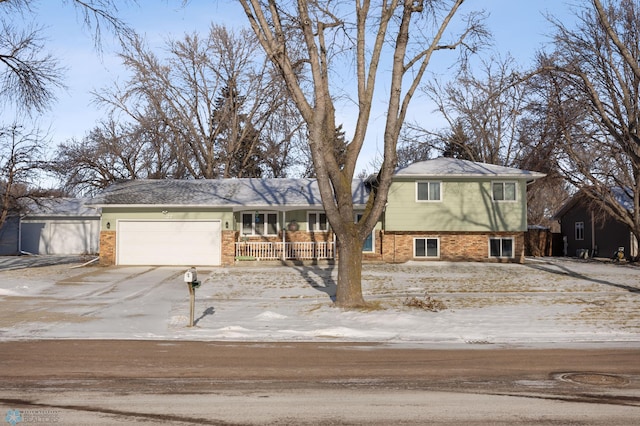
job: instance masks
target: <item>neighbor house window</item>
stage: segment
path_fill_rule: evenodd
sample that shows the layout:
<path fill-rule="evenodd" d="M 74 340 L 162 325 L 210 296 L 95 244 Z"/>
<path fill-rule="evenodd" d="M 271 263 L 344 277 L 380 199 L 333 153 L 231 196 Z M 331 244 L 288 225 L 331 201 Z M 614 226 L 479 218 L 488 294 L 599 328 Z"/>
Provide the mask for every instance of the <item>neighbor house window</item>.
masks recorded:
<path fill-rule="evenodd" d="M 492 182 L 492 196 L 494 201 L 516 201 L 516 182 Z"/>
<path fill-rule="evenodd" d="M 414 258 L 436 258 L 440 256 L 439 249 L 439 238 L 414 238 Z"/>
<path fill-rule="evenodd" d="M 584 222 L 576 222 L 575 225 L 575 240 L 584 240 Z"/>
<path fill-rule="evenodd" d="M 490 238 L 489 245 L 490 257 L 497 258 L 514 258 L 514 238 Z"/>
<path fill-rule="evenodd" d="M 441 182 L 437 181 L 422 181 L 420 182 L 416 182 L 416 201 L 441 201 Z"/>
<path fill-rule="evenodd" d="M 327 218 L 325 213 L 321 212 L 309 212 L 308 215 L 308 230 L 311 232 L 328 232 L 328 223 Z"/>
<path fill-rule="evenodd" d="M 242 235 L 277 235 L 278 231 L 278 217 L 277 213 L 261 212 L 257 212 L 253 213 L 242 213 Z"/>

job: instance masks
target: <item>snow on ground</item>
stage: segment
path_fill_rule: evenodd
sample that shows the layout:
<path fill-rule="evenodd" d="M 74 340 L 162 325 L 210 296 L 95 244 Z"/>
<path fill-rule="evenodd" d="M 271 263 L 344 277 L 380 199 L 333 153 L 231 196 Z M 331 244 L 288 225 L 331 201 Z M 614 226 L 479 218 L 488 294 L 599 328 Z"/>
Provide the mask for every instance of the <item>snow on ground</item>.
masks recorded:
<path fill-rule="evenodd" d="M 189 300 L 187 287 L 182 278 L 185 268 L 157 267 L 112 267 L 59 265 L 0 271 L 0 340 L 67 338 L 90 339 L 144 339 L 242 341 L 334 341 L 421 345 L 555 345 L 602 343 L 640 346 L 640 267 L 571 259 L 527 259 L 526 264 L 507 264 L 452 262 L 411 262 L 403 264 L 366 264 L 363 269 L 363 291 L 367 300 L 373 302 L 374 308 L 366 311 L 341 310 L 332 304 L 337 270 L 332 265 L 286 266 L 263 264 L 245 264 L 224 268 L 198 268 L 202 286 L 196 290 L 195 327 L 189 327 Z M 437 311 L 407 305 L 434 302 L 445 306 Z"/>

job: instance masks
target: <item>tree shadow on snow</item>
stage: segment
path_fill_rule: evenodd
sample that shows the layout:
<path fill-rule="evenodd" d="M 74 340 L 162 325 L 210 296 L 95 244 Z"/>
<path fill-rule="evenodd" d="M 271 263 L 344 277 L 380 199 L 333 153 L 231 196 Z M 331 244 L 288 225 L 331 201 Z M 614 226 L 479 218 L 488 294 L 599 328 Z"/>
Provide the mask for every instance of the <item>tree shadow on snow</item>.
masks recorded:
<path fill-rule="evenodd" d="M 333 302 L 335 302 L 337 286 L 336 281 L 333 277 L 333 272 L 336 266 L 333 262 L 320 263 L 315 261 L 311 263 L 306 263 L 303 261 L 287 261 L 286 265 L 294 269 L 305 281 L 310 286 L 318 291 L 326 293 Z"/>
<path fill-rule="evenodd" d="M 564 276 L 568 276 L 598 284 L 606 285 L 626 290 L 632 293 L 640 294 L 640 288 L 622 284 L 615 283 L 610 281 L 594 278 L 580 273 L 564 265 L 552 262 L 548 262 L 544 264 L 533 264 L 525 263 L 524 265 L 533 269 Z"/>

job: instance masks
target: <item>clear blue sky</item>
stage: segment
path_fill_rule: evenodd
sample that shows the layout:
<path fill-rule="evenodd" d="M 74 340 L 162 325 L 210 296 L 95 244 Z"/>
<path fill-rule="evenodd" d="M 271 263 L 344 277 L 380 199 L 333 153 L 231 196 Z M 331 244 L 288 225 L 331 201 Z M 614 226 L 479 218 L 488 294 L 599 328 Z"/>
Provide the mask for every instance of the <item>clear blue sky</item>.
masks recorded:
<path fill-rule="evenodd" d="M 126 77 L 115 54 L 118 48 L 109 32 L 103 32 L 102 55 L 95 50 L 90 30 L 83 28 L 81 17 L 69 3 L 61 0 L 34 0 L 35 22 L 44 27 L 47 47 L 67 69 L 65 81 L 68 88 L 58 92 L 58 101 L 54 104 L 51 112 L 39 118 L 41 128 L 50 128 L 50 134 L 54 145 L 71 138 L 82 138 L 105 113 L 91 103 L 90 91 L 110 85 L 114 81 L 124 81 Z M 191 0 L 183 8 L 181 0 L 139 0 L 137 4 L 130 2 L 118 2 L 121 6 L 118 14 L 138 32 L 145 35 L 150 45 L 161 47 L 167 37 L 180 38 L 185 32 L 206 31 L 211 22 L 238 28 L 247 24 L 239 4 L 231 0 Z M 467 0 L 462 7 L 466 10 L 483 9 L 490 14 L 487 24 L 494 36 L 494 49 L 504 56 L 508 51 L 524 67 L 528 66 L 535 52 L 547 39 L 550 27 L 542 14 L 549 13 L 559 17 L 566 23 L 573 19 L 569 11 L 572 4 L 582 4 L 577 0 Z M 372 132 L 362 155 L 361 166 L 366 167 L 377 149 L 381 148 L 381 137 Z M 1 121 L 5 122 L 13 120 L 10 112 L 6 111 L 0 115 Z"/>

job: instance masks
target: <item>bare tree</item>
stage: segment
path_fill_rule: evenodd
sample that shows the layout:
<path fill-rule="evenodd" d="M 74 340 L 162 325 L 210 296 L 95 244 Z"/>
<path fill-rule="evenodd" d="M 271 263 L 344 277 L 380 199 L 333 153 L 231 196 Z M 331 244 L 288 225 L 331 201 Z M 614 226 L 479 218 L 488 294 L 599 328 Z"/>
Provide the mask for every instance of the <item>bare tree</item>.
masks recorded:
<path fill-rule="evenodd" d="M 309 146 L 325 211 L 338 241 L 338 279 L 336 304 L 343 307 L 355 307 L 364 305 L 361 287 L 362 253 L 363 243 L 383 211 L 396 162 L 396 148 L 399 134 L 412 98 L 425 73 L 433 54 L 440 49 L 470 48 L 484 33 L 476 15 L 470 15 L 459 36 L 444 35 L 464 1 L 391 1 L 372 4 L 368 1 L 345 2 L 240 0 L 252 27 L 267 55 L 283 76 L 295 102 L 307 125 Z M 370 121 L 375 89 L 381 72 L 388 78 L 389 91 L 386 95 L 387 110 L 384 134 L 384 158 L 362 219 L 356 224 L 351 187 L 357 160 L 363 145 Z M 358 115 L 354 133 L 349 139 L 342 166 L 335 154 L 336 111 L 337 83 L 341 80 L 353 82 Z M 355 74 L 346 75 L 345 63 L 355 64 Z M 452 37 L 450 43 L 442 42 L 447 36 Z"/>
<path fill-rule="evenodd" d="M 37 191 L 33 191 L 33 179 L 42 166 L 43 147 L 45 143 L 44 136 L 39 130 L 25 131 L 17 123 L 5 128 L 0 128 L 0 229 L 5 222 L 8 216 L 21 213 L 24 209 L 26 200 L 33 199 Z"/>
<path fill-rule="evenodd" d="M 204 39 L 197 34 L 187 35 L 182 39 L 167 42 L 167 58 L 160 58 L 148 48 L 140 37 L 134 37 L 125 45 L 121 57 L 134 76 L 121 88 L 108 89 L 97 94 L 98 101 L 109 106 L 114 113 L 122 113 L 135 123 L 145 121 L 150 113 L 166 126 L 171 143 L 177 147 L 178 161 L 192 178 L 260 176 L 267 167 L 281 175 L 282 171 L 277 167 L 265 165 L 266 152 L 288 153 L 291 148 L 291 129 L 284 130 L 276 121 L 282 119 L 281 111 L 286 108 L 287 93 L 279 78 L 275 79 L 251 32 L 246 30 L 233 33 L 223 26 L 213 25 Z M 290 121 L 294 119 L 290 110 L 284 116 Z"/>
<path fill-rule="evenodd" d="M 5 104 L 11 104 L 19 110 L 23 109 L 27 111 L 34 110 L 39 113 L 44 111 L 55 98 L 54 88 L 63 87 L 62 78 L 63 70 L 55 59 L 50 54 L 44 53 L 43 43 L 39 36 L 39 29 L 19 30 L 4 20 L 0 18 L 0 65 L 0 96 L 4 98 Z"/>
<path fill-rule="evenodd" d="M 134 37 L 121 56 L 133 73 L 132 78 L 122 87 L 115 85 L 96 94 L 97 101 L 108 106 L 112 115 L 109 121 L 101 123 L 80 141 L 68 141 L 60 146 L 53 168 L 66 183 L 67 189 L 82 193 L 93 192 L 121 179 L 209 178 L 271 175 L 283 177 L 292 163 L 291 156 L 297 156 L 295 142 L 303 128 L 297 110 L 293 111 L 281 79 L 261 59 L 251 32 L 233 34 L 223 27 L 214 25 L 204 39 L 197 34 L 187 35 L 181 40 L 167 41 L 167 57 L 161 58 L 148 48 L 140 37 Z"/>
<path fill-rule="evenodd" d="M 264 148 L 264 175 L 277 178 L 282 178 L 290 176 L 304 176 L 310 159 L 306 154 L 308 150 L 306 144 L 306 128 L 295 106 L 290 102 L 284 101 L 272 114 L 261 129 L 261 138 Z"/>
<path fill-rule="evenodd" d="M 566 179 L 610 215 L 628 226 L 636 236 L 640 238 L 640 137 L 638 126 L 640 119 L 640 73 L 637 66 L 640 55 L 640 3 L 636 0 L 622 0 L 603 2 L 592 0 L 591 5 L 575 11 L 579 19 L 575 29 L 568 28 L 559 20 L 552 20 L 556 28 L 554 52 L 540 58 L 541 69 L 547 71 L 548 99 L 552 109 L 549 114 L 563 143 L 558 145 L 559 164 Z"/>
<path fill-rule="evenodd" d="M 543 106 L 531 100 L 519 124 L 521 128 L 520 142 L 522 153 L 514 166 L 528 170 L 534 170 L 545 174 L 544 178 L 539 179 L 527 186 L 527 220 L 530 225 L 541 225 L 549 228 L 553 227 L 553 217 L 566 201 L 570 195 L 569 187 L 560 170 L 557 160 L 556 152 L 559 141 L 553 124 L 546 115 L 547 111 Z M 532 82 L 527 82 L 528 90 L 533 91 Z"/>
<path fill-rule="evenodd" d="M 64 87 L 63 80 L 64 69 L 54 57 L 45 51 L 43 38 L 41 36 L 42 28 L 20 28 L 10 22 L 10 14 L 25 14 L 31 12 L 29 0 L 0 0 L 0 76 L 0 101 L 12 105 L 19 111 L 42 113 L 55 99 L 54 89 Z M 116 2 L 112 0 L 68 0 L 81 13 L 84 25 L 93 29 L 96 46 L 100 45 L 102 25 L 105 25 L 116 34 L 126 34 L 131 30 L 113 14 L 117 11 Z"/>
<path fill-rule="evenodd" d="M 78 194 L 90 194 L 102 189 L 119 180 L 140 179 L 146 178 L 150 179 L 181 178 L 185 172 L 178 164 L 174 147 L 164 139 L 162 130 L 156 127 L 157 122 L 145 128 L 139 125 L 119 124 L 111 119 L 100 123 L 81 140 L 71 140 L 59 145 L 56 151 L 55 160 L 50 162 L 49 168 L 62 179 L 66 190 Z"/>
<path fill-rule="evenodd" d="M 512 57 L 508 56 L 504 59 L 493 56 L 489 59 L 481 61 L 480 66 L 473 69 L 467 68 L 453 80 L 447 82 L 433 81 L 425 85 L 422 89 L 435 104 L 438 111 L 448 124 L 447 128 L 436 130 L 425 129 L 420 123 L 415 123 L 407 128 L 409 137 L 405 143 L 414 144 L 419 140 L 428 143 L 433 151 L 449 156 L 505 166 L 513 166 L 522 153 L 519 141 L 521 134 L 519 122 L 527 101 L 525 84 L 518 84 L 518 71 Z"/>

